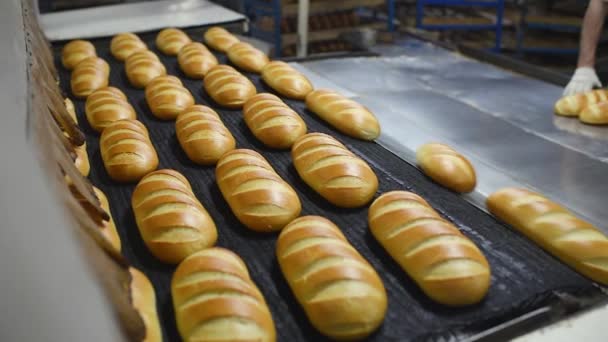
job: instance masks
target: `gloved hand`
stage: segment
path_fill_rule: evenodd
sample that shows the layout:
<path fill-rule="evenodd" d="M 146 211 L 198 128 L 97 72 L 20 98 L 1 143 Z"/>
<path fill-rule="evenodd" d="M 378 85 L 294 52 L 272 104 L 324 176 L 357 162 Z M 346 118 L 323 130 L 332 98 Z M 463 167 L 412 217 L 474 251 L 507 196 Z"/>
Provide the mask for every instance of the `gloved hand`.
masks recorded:
<path fill-rule="evenodd" d="M 580 93 L 589 92 L 595 87 L 601 87 L 602 85 L 594 69 L 590 67 L 581 67 L 576 69 L 569 83 L 565 89 L 563 93 L 564 96 L 574 95 Z"/>

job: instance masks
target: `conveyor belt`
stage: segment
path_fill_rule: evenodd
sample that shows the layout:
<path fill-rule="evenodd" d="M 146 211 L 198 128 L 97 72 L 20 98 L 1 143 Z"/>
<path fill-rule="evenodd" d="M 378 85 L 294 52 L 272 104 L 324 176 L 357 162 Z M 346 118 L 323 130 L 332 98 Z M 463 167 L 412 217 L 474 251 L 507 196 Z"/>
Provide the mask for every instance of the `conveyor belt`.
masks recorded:
<path fill-rule="evenodd" d="M 367 209 L 338 209 L 329 204 L 300 181 L 291 163 L 289 151 L 270 150 L 257 141 L 248 130 L 239 111 L 218 108 L 202 90 L 202 82 L 184 78 L 174 57 L 168 57 L 155 50 L 170 73 L 180 77 L 199 103 L 214 107 L 236 139 L 238 147 L 259 150 L 298 193 L 303 205 L 303 214 L 323 215 L 334 221 L 357 249 L 375 268 L 383 279 L 389 298 L 389 309 L 383 327 L 368 340 L 377 341 L 436 340 L 442 338 L 454 338 L 476 333 L 545 305 L 559 303 L 556 293 L 568 293 L 577 296 L 600 295 L 592 283 L 545 253 L 525 238 L 476 208 L 457 195 L 433 183 L 415 168 L 377 144 L 349 138 L 333 130 L 305 109 L 302 102 L 285 101 L 301 114 L 311 132 L 318 131 L 332 134 L 370 164 L 380 180 L 379 193 L 399 189 L 414 191 L 428 200 L 440 213 L 453 222 L 482 249 L 492 267 L 492 286 L 486 299 L 479 305 L 462 309 L 449 309 L 429 301 L 372 237 L 367 226 Z M 109 38 L 93 40 L 99 55 L 111 64 L 111 84 L 123 90 L 138 113 L 138 117 L 148 128 L 160 160 L 160 168 L 175 168 L 190 180 L 194 191 L 216 222 L 219 234 L 218 245 L 232 249 L 243 258 L 264 295 L 272 311 L 280 341 L 325 341 L 312 327 L 292 295 L 279 269 L 274 253 L 276 235 L 264 235 L 251 232 L 238 222 L 222 197 L 214 179 L 214 168 L 197 166 L 189 161 L 177 142 L 173 122 L 162 122 L 153 117 L 146 104 L 143 91 L 132 88 L 128 83 L 122 64 L 113 59 L 109 52 Z M 124 254 L 129 261 L 149 276 L 156 289 L 158 309 L 166 341 L 179 341 L 170 294 L 170 281 L 174 267 L 161 264 L 148 252 L 138 232 L 130 205 L 130 197 L 135 184 L 123 185 L 111 181 L 103 167 L 98 145 L 98 136 L 87 123 L 84 113 L 84 101 L 75 100 L 81 125 L 87 136 L 89 156 L 92 165 L 90 180 L 107 194 L 122 241 Z M 55 48 L 62 89 L 69 95 L 69 72 L 59 64 L 60 44 Z M 248 75 L 260 91 L 269 91 L 256 75 Z M 153 48 L 155 33 L 140 35 Z M 199 42 L 203 37 L 192 35 Z M 217 55 L 225 63 L 225 56 Z"/>

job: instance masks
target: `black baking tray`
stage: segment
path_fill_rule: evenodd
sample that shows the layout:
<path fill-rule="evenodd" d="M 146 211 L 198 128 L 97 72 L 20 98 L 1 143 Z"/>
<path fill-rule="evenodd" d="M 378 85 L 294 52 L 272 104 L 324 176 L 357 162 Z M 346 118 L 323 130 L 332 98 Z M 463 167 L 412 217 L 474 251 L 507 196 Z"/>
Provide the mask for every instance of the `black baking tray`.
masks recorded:
<path fill-rule="evenodd" d="M 233 134 L 239 148 L 250 148 L 262 153 L 282 177 L 294 187 L 302 201 L 302 215 L 314 214 L 328 217 L 340 227 L 350 242 L 375 268 L 384 282 L 389 298 L 388 312 L 382 327 L 367 340 L 376 341 L 461 340 L 540 308 L 555 307 L 563 304 L 562 298 L 594 298 L 576 305 L 576 310 L 605 299 L 598 287 L 549 255 L 524 237 L 467 202 L 460 196 L 432 182 L 416 168 L 377 144 L 349 138 L 333 129 L 307 110 L 302 102 L 283 99 L 307 122 L 309 132 L 324 132 L 332 135 L 369 163 L 379 178 L 378 195 L 391 190 L 408 190 L 419 194 L 477 244 L 486 256 L 492 268 L 492 284 L 486 299 L 477 305 L 465 308 L 448 308 L 430 301 L 372 237 L 367 224 L 367 208 L 341 209 L 330 204 L 310 189 L 297 175 L 288 150 L 280 151 L 267 148 L 257 141 L 244 123 L 241 111 L 223 109 L 213 102 L 202 88 L 202 81 L 187 79 L 179 69 L 176 58 L 163 55 L 155 48 L 154 41 L 157 31 L 139 34 L 167 67 L 168 73 L 180 77 L 199 103 L 213 107 Z M 144 91 L 130 87 L 122 63 L 114 59 L 109 52 L 110 37 L 92 40 L 99 55 L 111 65 L 110 84 L 123 90 L 138 113 L 138 119 L 146 125 L 158 154 L 161 168 L 176 169 L 188 178 L 195 193 L 214 219 L 218 229 L 218 245 L 231 249 L 243 258 L 252 276 L 267 300 L 275 322 L 279 341 L 326 341 L 309 323 L 303 311 L 295 299 L 281 273 L 274 253 L 277 234 L 254 233 L 243 226 L 233 215 L 215 183 L 214 168 L 195 165 L 187 159 L 177 140 L 173 121 L 160 121 L 151 114 L 144 97 Z M 149 277 L 156 291 L 159 316 L 166 341 L 179 341 L 170 291 L 170 282 L 175 266 L 162 264 L 148 252 L 138 231 L 129 201 L 135 184 L 120 184 L 111 180 L 103 167 L 98 144 L 99 135 L 86 122 L 83 101 L 72 98 L 69 86 L 70 73 L 60 65 L 60 53 L 63 42 L 54 44 L 55 60 L 61 79 L 60 85 L 65 94 L 74 100 L 81 128 L 85 131 L 91 167 L 90 180 L 106 194 L 122 241 L 123 253 L 127 260 Z M 260 92 L 273 92 L 254 74 L 247 74 Z M 200 28 L 189 32 L 193 40 L 202 41 Z M 221 63 L 228 63 L 224 54 L 217 54 Z"/>

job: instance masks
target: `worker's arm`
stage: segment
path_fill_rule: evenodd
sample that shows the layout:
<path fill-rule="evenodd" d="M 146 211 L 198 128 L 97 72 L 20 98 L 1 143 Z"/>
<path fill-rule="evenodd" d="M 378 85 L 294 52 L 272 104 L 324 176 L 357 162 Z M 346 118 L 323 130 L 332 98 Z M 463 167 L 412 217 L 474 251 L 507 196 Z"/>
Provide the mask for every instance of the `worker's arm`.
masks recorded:
<path fill-rule="evenodd" d="M 583 22 L 581 35 L 579 56 L 577 68 L 570 82 L 564 91 L 564 95 L 570 95 L 590 91 L 594 86 L 602 87 L 594 68 L 596 56 L 596 50 L 603 27 L 605 17 L 608 11 L 608 7 L 603 0 L 590 0 Z"/>

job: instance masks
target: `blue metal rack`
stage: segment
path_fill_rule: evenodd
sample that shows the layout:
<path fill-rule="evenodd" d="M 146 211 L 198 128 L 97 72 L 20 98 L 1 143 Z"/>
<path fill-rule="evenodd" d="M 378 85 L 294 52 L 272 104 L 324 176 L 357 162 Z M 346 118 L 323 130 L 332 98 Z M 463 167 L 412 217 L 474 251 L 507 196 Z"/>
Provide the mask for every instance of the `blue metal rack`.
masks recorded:
<path fill-rule="evenodd" d="M 431 30 L 495 30 L 495 43 L 494 50 L 498 52 L 501 48 L 502 42 L 502 27 L 504 11 L 504 0 L 490 0 L 486 1 L 482 0 L 417 0 L 416 21 L 416 27 L 420 29 Z M 425 6 L 449 6 L 472 7 L 496 8 L 496 22 L 493 24 L 424 24 L 424 10 Z"/>
<path fill-rule="evenodd" d="M 573 33 L 580 32 L 580 26 L 578 25 L 559 24 L 553 23 L 531 22 L 527 21 L 528 8 L 525 2 L 520 9 L 520 21 L 518 25 L 516 36 L 516 52 L 521 55 L 525 53 L 543 54 L 562 55 L 569 55 L 578 54 L 578 49 L 574 48 L 546 47 L 525 47 L 524 43 L 526 31 L 531 29 L 550 30 L 558 32 Z"/>
<path fill-rule="evenodd" d="M 281 57 L 282 45 L 282 40 L 281 23 L 283 15 L 282 0 L 244 0 L 245 4 L 245 13 L 251 20 L 249 31 L 250 35 L 257 38 L 273 43 L 275 48 L 274 53 L 274 57 Z M 395 0 L 385 0 L 387 8 L 387 29 L 394 32 L 395 26 L 394 22 L 395 18 Z M 273 24 L 271 30 L 260 28 L 258 19 L 264 17 L 272 18 Z"/>

